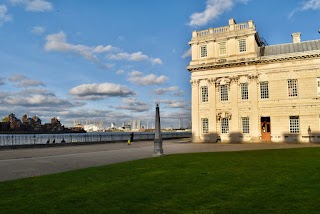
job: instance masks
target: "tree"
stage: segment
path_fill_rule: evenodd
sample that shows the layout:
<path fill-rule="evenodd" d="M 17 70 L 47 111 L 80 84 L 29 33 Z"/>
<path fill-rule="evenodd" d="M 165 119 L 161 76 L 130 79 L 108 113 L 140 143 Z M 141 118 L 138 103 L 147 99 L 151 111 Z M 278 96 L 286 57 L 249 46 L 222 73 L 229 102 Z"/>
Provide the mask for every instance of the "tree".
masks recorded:
<path fill-rule="evenodd" d="M 1 122 L 9 122 L 9 120 L 8 116 L 6 116 L 2 118 Z"/>

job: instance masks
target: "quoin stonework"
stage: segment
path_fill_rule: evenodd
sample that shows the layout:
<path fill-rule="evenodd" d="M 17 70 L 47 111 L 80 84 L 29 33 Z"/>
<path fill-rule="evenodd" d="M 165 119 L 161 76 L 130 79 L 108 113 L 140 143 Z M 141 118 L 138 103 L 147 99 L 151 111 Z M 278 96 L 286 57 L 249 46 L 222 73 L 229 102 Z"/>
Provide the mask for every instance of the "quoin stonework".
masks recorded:
<path fill-rule="evenodd" d="M 192 38 L 189 43 L 191 47 L 192 59 L 187 69 L 191 74 L 192 96 L 192 142 L 307 142 L 320 142 L 320 40 L 308 41 L 301 41 L 299 32 L 292 34 L 292 44 L 267 45 L 264 40 L 260 38 L 253 21 L 237 24 L 234 19 L 230 19 L 228 26 L 192 32 Z"/>

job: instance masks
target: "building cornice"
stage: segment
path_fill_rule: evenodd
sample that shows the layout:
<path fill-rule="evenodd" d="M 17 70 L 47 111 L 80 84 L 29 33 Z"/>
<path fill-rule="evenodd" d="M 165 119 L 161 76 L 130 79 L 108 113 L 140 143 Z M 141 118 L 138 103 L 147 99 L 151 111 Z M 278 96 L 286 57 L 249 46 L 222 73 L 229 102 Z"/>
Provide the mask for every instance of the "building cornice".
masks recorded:
<path fill-rule="evenodd" d="M 298 53 L 294 55 L 287 55 L 283 56 L 283 55 L 268 56 L 252 58 L 245 58 L 247 59 L 242 58 L 238 60 L 224 60 L 226 59 L 213 63 L 201 64 L 199 65 L 187 66 L 186 69 L 191 72 L 198 71 L 208 70 L 213 69 L 217 69 L 235 67 L 253 65 L 262 64 L 266 64 L 278 62 L 292 61 L 297 60 L 311 58 L 320 58 L 320 51 L 312 51 L 314 52 L 310 54 L 306 54 L 304 53 L 303 55 Z"/>

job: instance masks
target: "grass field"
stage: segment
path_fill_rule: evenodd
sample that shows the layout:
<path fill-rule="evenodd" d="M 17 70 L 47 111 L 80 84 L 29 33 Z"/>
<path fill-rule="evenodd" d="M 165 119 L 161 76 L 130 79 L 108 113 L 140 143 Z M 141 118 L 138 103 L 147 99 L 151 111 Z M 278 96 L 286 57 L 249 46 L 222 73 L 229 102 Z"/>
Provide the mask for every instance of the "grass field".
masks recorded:
<path fill-rule="evenodd" d="M 0 182 L 0 213 L 10 214 L 15 213 L 320 213 L 320 148 L 303 148 L 301 149 L 293 149 L 254 151 L 171 155 L 154 158 L 68 172 L 46 176 L 23 179 L 14 181 Z"/>

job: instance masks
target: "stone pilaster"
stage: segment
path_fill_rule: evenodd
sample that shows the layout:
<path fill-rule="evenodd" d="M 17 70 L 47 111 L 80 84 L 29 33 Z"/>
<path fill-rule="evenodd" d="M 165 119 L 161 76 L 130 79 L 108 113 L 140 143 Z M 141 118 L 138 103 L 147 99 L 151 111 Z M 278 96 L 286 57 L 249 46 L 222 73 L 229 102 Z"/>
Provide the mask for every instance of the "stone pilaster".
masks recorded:
<path fill-rule="evenodd" d="M 217 103 L 216 96 L 216 88 L 215 79 L 210 79 L 208 80 L 209 84 L 209 102 L 210 108 L 209 127 L 209 132 L 211 135 L 210 140 L 216 142 L 218 134 L 217 133 L 217 128 L 216 109 L 216 101 Z"/>
<path fill-rule="evenodd" d="M 201 128 L 200 120 L 199 115 L 199 98 L 200 94 L 199 85 L 200 80 L 192 80 L 190 81 L 192 88 L 192 107 L 191 105 L 192 111 L 192 142 L 200 142 Z"/>
<path fill-rule="evenodd" d="M 259 95 L 260 97 L 259 91 L 260 93 L 259 87 L 259 83 L 258 76 L 249 76 L 249 98 L 251 102 L 251 108 L 250 125 L 250 129 L 251 141 L 256 142 L 256 141 L 260 141 L 260 125 L 259 106 Z"/>
<path fill-rule="evenodd" d="M 238 98 L 239 94 L 238 89 L 239 89 L 238 84 L 239 77 L 233 77 L 231 78 L 229 94 L 229 98 L 231 105 L 232 118 L 229 122 L 229 130 L 230 134 L 234 134 L 240 130 L 239 125 L 239 119 L 238 102 Z M 238 139 L 234 139 L 232 140 L 236 140 Z M 236 133 L 238 134 L 240 133 Z M 239 140 L 241 140 L 240 138 Z"/>

